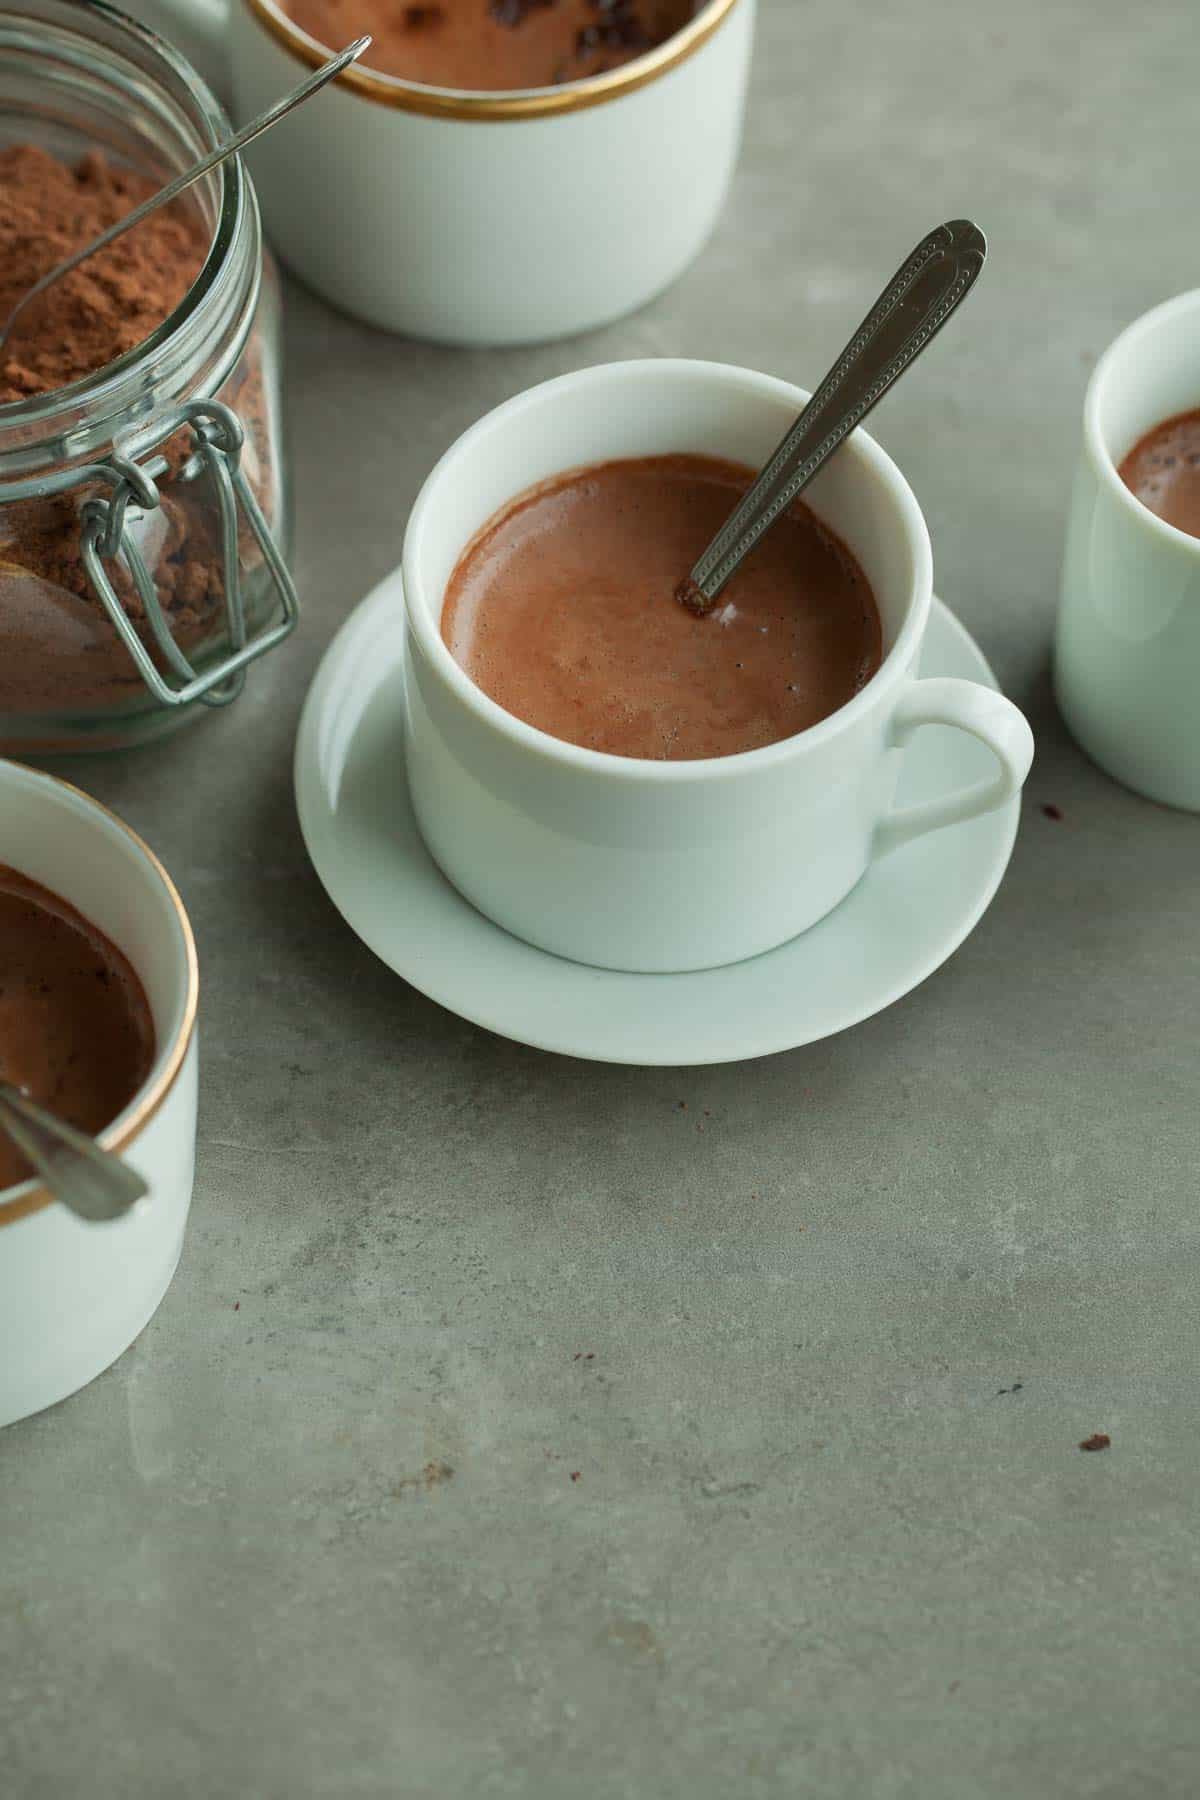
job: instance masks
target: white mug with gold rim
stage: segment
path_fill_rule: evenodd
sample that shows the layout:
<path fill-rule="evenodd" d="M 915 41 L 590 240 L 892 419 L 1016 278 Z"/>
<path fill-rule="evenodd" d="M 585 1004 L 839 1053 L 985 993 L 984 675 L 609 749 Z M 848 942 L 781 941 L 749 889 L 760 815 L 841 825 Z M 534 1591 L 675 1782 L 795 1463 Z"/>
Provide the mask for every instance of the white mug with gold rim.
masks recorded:
<path fill-rule="evenodd" d="M 173 884 L 147 846 L 117 818 L 65 782 L 14 763 L 0 760 L 0 860 L 57 894 L 97 927 L 129 958 L 145 988 L 156 1028 L 157 1052 L 148 1079 L 98 1140 L 126 1158 L 148 1182 L 150 1194 L 120 1220 L 107 1224 L 86 1224 L 61 1206 L 35 1181 L 0 1191 L 0 1427 L 66 1398 L 109 1366 L 137 1336 L 161 1303 L 179 1259 L 192 1190 L 197 1114 L 197 961 L 190 924 Z"/>
<path fill-rule="evenodd" d="M 757 0 L 707 0 L 694 19 L 662 45 L 609 74 L 545 89 L 490 93 L 431 88 L 354 66 L 329 90 L 255 145 L 250 161 L 269 237 L 289 265 L 324 298 L 385 329 L 446 343 L 508 345 L 546 340 L 592 329 L 638 308 L 675 280 L 699 252 L 716 224 L 737 159 Z M 209 46 L 204 61 L 227 57 L 235 116 L 248 120 L 329 56 L 271 0 L 158 0 L 186 38 Z"/>

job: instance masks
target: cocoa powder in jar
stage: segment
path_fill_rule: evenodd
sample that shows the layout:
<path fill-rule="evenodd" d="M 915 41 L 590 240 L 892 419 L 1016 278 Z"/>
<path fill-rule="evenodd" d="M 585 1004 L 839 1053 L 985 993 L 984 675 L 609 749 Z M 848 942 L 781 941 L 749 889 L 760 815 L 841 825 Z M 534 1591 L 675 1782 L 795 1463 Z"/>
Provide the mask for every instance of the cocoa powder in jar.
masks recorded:
<path fill-rule="evenodd" d="M 129 703 L 145 693 L 140 675 L 93 592 L 80 552 L 80 509 L 88 493 L 76 489 L 49 498 L 0 505 L 0 715 L 89 712 Z M 183 200 L 157 212 L 56 283 L 19 320 L 0 365 L 0 405 L 28 400 L 80 381 L 144 342 L 178 308 L 203 266 L 211 236 L 197 209 Z M 28 142 L 0 149 L 0 316 L 5 316 L 40 276 L 155 192 L 159 183 L 92 150 L 73 165 Z M 190 656 L 223 622 L 224 585 L 218 515 L 210 483 L 174 484 L 163 477 L 161 506 L 139 525 L 139 543 L 174 638 Z M 244 467 L 260 499 L 267 501 L 272 475 L 259 348 L 253 338 L 220 398 L 235 408 L 247 430 Z M 106 565 L 122 604 L 147 644 L 151 642 L 140 598 L 121 564 Z M 179 434 L 160 449 L 174 473 L 191 451 L 190 433 Z"/>

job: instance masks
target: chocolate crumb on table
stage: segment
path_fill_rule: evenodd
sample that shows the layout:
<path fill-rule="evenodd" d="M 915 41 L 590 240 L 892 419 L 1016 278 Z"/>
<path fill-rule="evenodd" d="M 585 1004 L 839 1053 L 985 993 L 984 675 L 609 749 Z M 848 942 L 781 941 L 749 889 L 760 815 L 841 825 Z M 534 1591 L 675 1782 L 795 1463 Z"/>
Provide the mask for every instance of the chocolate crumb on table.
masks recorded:
<path fill-rule="evenodd" d="M 1079 1449 L 1085 1452 L 1097 1452 L 1107 1450 L 1111 1444 L 1111 1437 L 1105 1433 L 1096 1433 L 1080 1442 Z"/>
<path fill-rule="evenodd" d="M 1045 817 L 1050 820 L 1057 822 L 1061 822 L 1064 816 L 1060 807 L 1053 803 L 1044 803 L 1041 809 Z"/>

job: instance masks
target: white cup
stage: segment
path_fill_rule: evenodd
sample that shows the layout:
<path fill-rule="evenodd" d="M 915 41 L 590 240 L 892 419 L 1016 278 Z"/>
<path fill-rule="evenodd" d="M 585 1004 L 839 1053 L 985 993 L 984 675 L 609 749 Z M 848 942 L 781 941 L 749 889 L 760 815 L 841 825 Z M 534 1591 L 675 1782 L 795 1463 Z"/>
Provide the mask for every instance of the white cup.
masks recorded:
<path fill-rule="evenodd" d="M 927 529 L 912 491 L 888 456 L 861 430 L 832 459 L 807 494 L 815 512 L 851 546 L 872 585 L 882 615 L 885 656 L 880 670 L 852 701 L 814 727 L 780 743 L 726 758 L 667 763 L 604 754 L 560 741 L 509 715 L 469 680 L 439 633 L 443 596 L 460 551 L 489 517 L 520 491 L 569 468 L 616 458 L 679 452 L 707 453 L 757 466 L 764 461 L 808 399 L 802 390 L 760 374 L 718 364 L 650 360 L 595 367 L 548 382 L 502 405 L 466 432 L 433 469 L 414 506 L 402 551 L 407 619 L 408 776 L 416 817 L 431 853 L 454 885 L 481 911 L 518 937 L 575 961 L 629 971 L 679 971 L 728 964 L 774 947 L 814 924 L 848 894 L 872 860 L 927 832 L 1005 805 L 1021 787 L 1032 759 L 1032 735 L 1021 713 L 998 693 L 967 681 L 915 677 L 931 605 L 931 555 Z M 997 776 L 932 804 L 891 812 L 902 743 L 925 722 L 958 726 L 984 741 L 999 759 Z"/>
<path fill-rule="evenodd" d="M 123 951 L 143 982 L 155 1025 L 158 1051 L 147 1080 L 98 1141 L 123 1155 L 148 1183 L 150 1195 L 117 1222 L 93 1225 L 78 1220 L 34 1181 L 0 1191 L 0 1426 L 49 1406 L 85 1385 L 116 1359 L 141 1331 L 163 1298 L 179 1259 L 192 1188 L 197 1110 L 196 1020 L 198 981 L 193 935 L 178 894 L 153 854 L 120 820 L 64 782 L 11 762 L 0 761 L 0 859 L 67 901 Z"/>
<path fill-rule="evenodd" d="M 696 18 L 662 45 L 607 75 L 547 89 L 493 93 L 431 88 L 354 66 L 329 90 L 259 142 L 249 156 L 268 234 L 289 265 L 324 298 L 383 328 L 446 343 L 510 345 L 556 338 L 602 325 L 648 302 L 681 274 L 703 246 L 716 223 L 734 167 L 740 140 L 756 0 L 708 0 Z M 270 0 L 156 0 L 207 69 L 226 56 L 235 117 L 243 123 L 330 55 Z"/>
<path fill-rule="evenodd" d="M 1200 811 L 1200 541 L 1151 513 L 1120 480 L 1118 465 L 1141 437 L 1170 416 L 1200 408 L 1200 290 L 1193 290 L 1155 308 L 1130 325 L 1109 347 L 1093 370 L 1085 401 L 1082 445 L 1068 524 L 1055 658 L 1056 693 L 1066 722 L 1081 746 L 1108 774 L 1153 800 Z"/>

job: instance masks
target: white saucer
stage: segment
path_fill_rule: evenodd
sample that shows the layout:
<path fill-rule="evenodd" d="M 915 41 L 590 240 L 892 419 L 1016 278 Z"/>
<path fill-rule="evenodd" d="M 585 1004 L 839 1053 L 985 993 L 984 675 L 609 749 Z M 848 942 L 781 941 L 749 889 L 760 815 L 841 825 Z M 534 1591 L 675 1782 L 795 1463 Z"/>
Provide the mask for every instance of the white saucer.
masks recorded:
<path fill-rule="evenodd" d="M 403 765 L 403 592 L 396 572 L 359 605 L 332 641 L 306 699 L 296 744 L 295 779 L 300 825 L 316 872 L 351 928 L 385 963 L 422 992 L 471 1022 L 535 1047 L 589 1059 L 634 1064 L 689 1065 L 740 1060 L 792 1048 L 829 1036 L 876 1013 L 917 986 L 963 942 L 991 901 L 1010 859 L 1020 803 L 918 840 L 878 862 L 838 909 L 808 932 L 769 954 L 712 971 L 673 975 L 615 973 L 568 962 L 521 942 L 481 915 L 447 882 L 425 849 L 412 815 Z M 925 800 L 991 772 L 991 754 L 961 731 L 931 726 L 917 734 L 905 754 L 899 799 L 904 804 Z M 920 671 L 998 685 L 973 639 L 936 599 Z"/>

